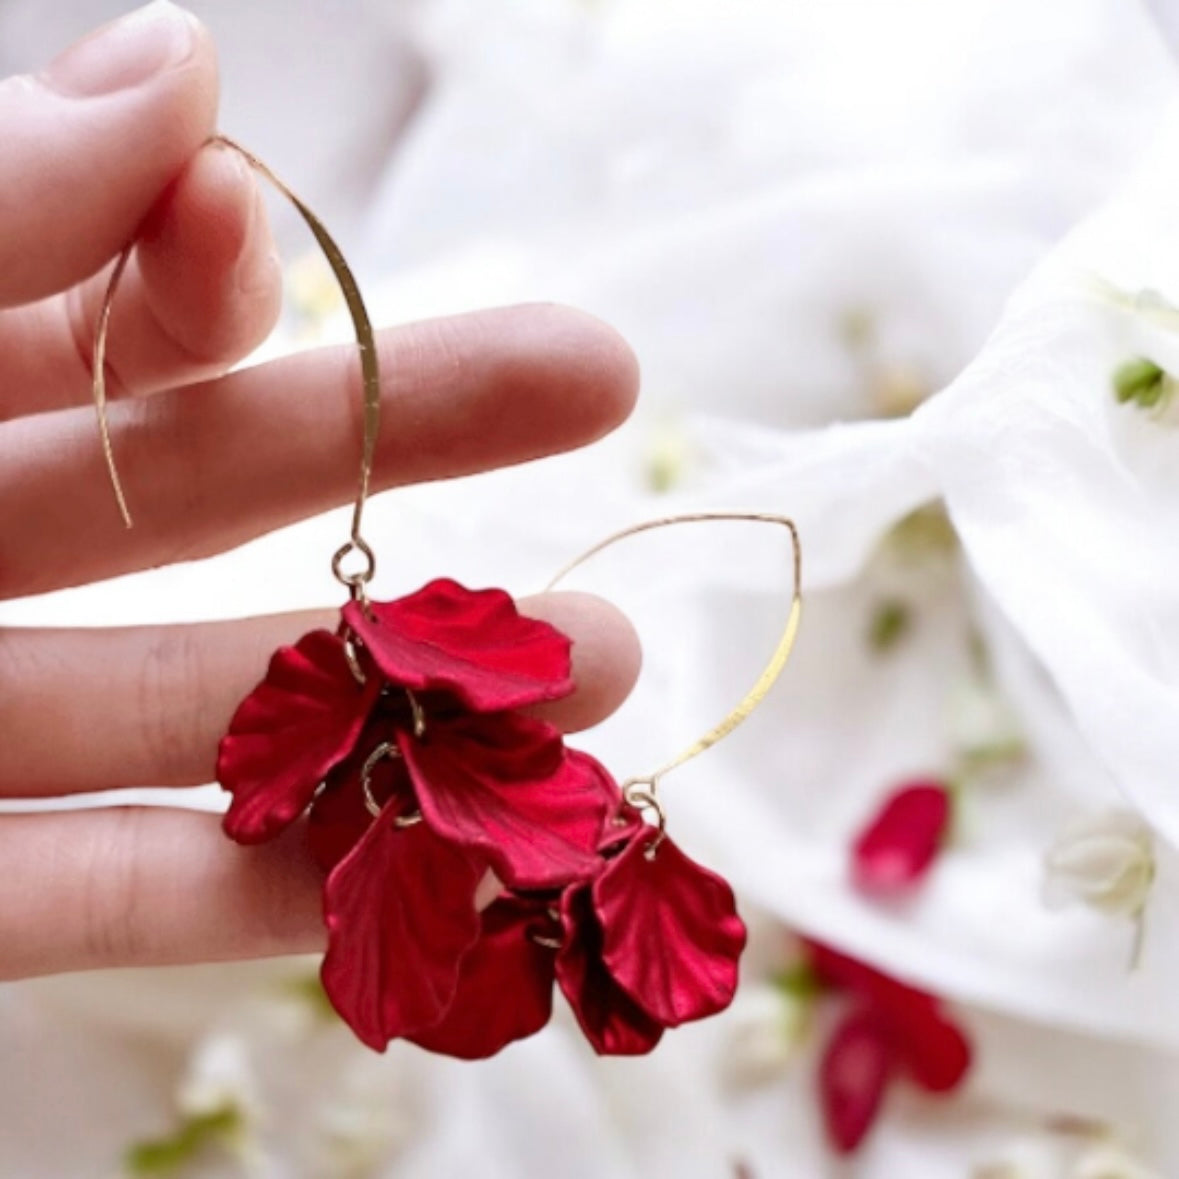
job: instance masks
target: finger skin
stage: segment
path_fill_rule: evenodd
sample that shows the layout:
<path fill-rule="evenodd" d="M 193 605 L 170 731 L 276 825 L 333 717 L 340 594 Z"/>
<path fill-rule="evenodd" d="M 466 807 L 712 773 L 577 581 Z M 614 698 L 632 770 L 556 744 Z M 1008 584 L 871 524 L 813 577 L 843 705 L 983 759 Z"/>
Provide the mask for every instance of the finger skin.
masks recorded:
<path fill-rule="evenodd" d="M 300 827 L 266 846 L 245 848 L 229 841 L 220 829 L 220 816 L 160 808 L 109 808 L 0 816 L 0 946 L 0 980 L 77 970 L 132 965 L 158 965 L 264 957 L 322 949 L 324 938 L 319 907 L 323 880 L 306 851 Z"/>
<path fill-rule="evenodd" d="M 228 149 L 211 144 L 198 151 L 160 197 L 139 231 L 136 248 L 117 291 L 107 338 L 107 395 L 144 394 L 218 375 L 249 354 L 270 332 L 281 308 L 281 273 L 260 188 L 244 159 Z M 113 267 L 108 266 L 98 275 L 65 293 L 0 316 L 0 420 L 91 402 L 92 394 L 91 362 L 95 329 Z"/>
<path fill-rule="evenodd" d="M 219 93 L 215 50 L 207 31 L 175 8 L 168 18 L 175 23 L 176 58 L 145 81 L 107 94 L 85 97 L 66 92 L 52 74 L 11 77 L 0 84 L 0 307 L 19 305 L 64 290 L 98 271 L 131 239 L 162 191 L 214 130 Z"/>
<path fill-rule="evenodd" d="M 238 704 L 263 676 L 272 653 L 315 627 L 336 628 L 339 614 L 320 612 L 181 626 L 94 630 L 0 630 L 0 733 L 4 734 L 4 757 L 0 759 L 0 796 L 36 797 L 132 786 L 194 786 L 214 780 L 218 744 Z M 548 621 L 573 638 L 573 671 L 578 690 L 571 696 L 535 711 L 568 733 L 599 723 L 619 706 L 634 685 L 640 662 L 638 639 L 626 618 L 609 603 L 585 593 L 555 593 L 521 601 L 522 612 Z"/>
<path fill-rule="evenodd" d="M 328 347 L 232 373 L 215 382 L 111 405 L 113 438 L 136 527 L 125 530 L 111 496 L 92 411 L 79 408 L 0 424 L 0 599 L 31 594 L 224 551 L 265 532 L 349 500 L 355 492 L 362 436 L 360 375 L 355 349 Z M 556 306 L 538 305 L 485 311 L 381 332 L 383 414 L 374 481 L 376 489 L 514 464 L 587 444 L 611 430 L 629 414 L 637 394 L 638 372 L 633 353 L 617 333 L 589 315 Z"/>

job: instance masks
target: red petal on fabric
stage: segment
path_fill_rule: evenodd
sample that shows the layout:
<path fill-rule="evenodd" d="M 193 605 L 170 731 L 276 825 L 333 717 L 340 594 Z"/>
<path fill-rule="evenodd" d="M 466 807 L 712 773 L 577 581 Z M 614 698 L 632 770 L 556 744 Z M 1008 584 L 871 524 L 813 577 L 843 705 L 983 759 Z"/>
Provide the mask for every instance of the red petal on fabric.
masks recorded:
<path fill-rule="evenodd" d="M 868 896 L 886 898 L 905 894 L 925 878 L 942 848 L 951 818 L 951 797 L 944 783 L 930 781 L 909 784 L 890 795 L 878 813 L 856 839 L 852 851 L 852 879 L 857 890 Z"/>
<path fill-rule="evenodd" d="M 564 943 L 556 958 L 556 975 L 558 983 L 591 1046 L 599 1055 L 641 1055 L 651 1052 L 662 1037 L 664 1028 L 647 1014 L 612 978 L 601 959 L 601 935 L 588 888 L 568 889 L 562 899 L 561 909 Z"/>
<path fill-rule="evenodd" d="M 500 589 L 472 591 L 449 579 L 438 579 L 406 597 L 388 603 L 350 604 L 344 608 L 344 619 L 365 646 L 383 673 L 393 682 L 415 690 L 444 690 L 452 693 L 473 711 L 490 712 L 518 708 L 566 696 L 575 688 L 570 675 L 570 639 L 547 623 L 520 615 L 512 598 Z"/>
<path fill-rule="evenodd" d="M 933 1093 L 948 1093 L 958 1088 L 964 1081 L 973 1063 L 973 1047 L 961 1028 L 951 1020 L 936 1010 L 923 1020 L 898 1029 L 898 1051 L 907 1074 L 921 1087 Z"/>
<path fill-rule="evenodd" d="M 544 903 L 512 897 L 502 897 L 483 912 L 481 938 L 463 960 L 458 988 L 450 1009 L 439 1024 L 408 1038 L 424 1049 L 462 1059 L 483 1059 L 494 1055 L 510 1043 L 531 1036 L 543 1028 L 551 1019 L 555 971 L 555 949 L 538 943 L 535 937 L 560 938 L 561 926 L 546 915 Z"/>
<path fill-rule="evenodd" d="M 607 969 L 620 986 L 657 1022 L 669 1028 L 718 1013 L 730 1005 L 738 982 L 739 960 L 746 942 L 746 928 L 737 913 L 733 892 L 725 880 L 691 860 L 669 838 L 661 842 L 652 859 L 646 854 L 656 836 L 652 831 L 639 834 L 605 869 L 592 886 L 593 905 L 602 931 L 602 958 Z"/>
<path fill-rule="evenodd" d="M 838 1024 L 824 1051 L 819 1070 L 819 1088 L 826 1130 L 832 1146 L 841 1154 L 850 1154 L 860 1146 L 878 1115 L 889 1079 L 896 1066 L 895 1052 L 887 1030 L 873 1011 L 867 1007 L 852 1011 Z"/>
<path fill-rule="evenodd" d="M 559 733 L 551 725 L 516 713 L 465 716 L 428 725 L 423 740 L 399 731 L 397 738 L 427 822 L 440 835 L 483 856 L 506 886 L 523 890 L 551 889 L 592 877 L 602 866 L 595 850 L 611 803 L 604 770 L 590 757 L 565 749 Z"/>
<path fill-rule="evenodd" d="M 373 822 L 363 839 L 329 876 L 324 890 L 324 911 L 330 944 L 320 972 L 324 988 L 337 1012 L 367 1046 L 382 1052 L 391 1039 L 412 1034 L 439 1022 L 455 997 L 463 957 L 479 939 L 480 919 L 474 904 L 475 890 L 485 870 L 483 863 L 436 836 L 423 822 L 400 830 L 396 825 L 398 806 L 389 804 Z"/>
<path fill-rule="evenodd" d="M 935 996 L 907 985 L 867 965 L 822 944 L 810 942 L 807 946 L 813 969 L 823 982 L 852 991 L 872 1006 L 894 1039 L 898 1058 L 916 1083 L 933 1092 L 950 1092 L 965 1080 L 972 1064 L 972 1047 L 964 1031 L 946 1015 Z"/>
<path fill-rule="evenodd" d="M 350 753 L 379 694 L 380 684 L 374 675 L 363 688 L 354 678 L 345 657 L 342 639 L 324 629 L 306 635 L 293 646 L 281 648 L 273 655 L 265 678 L 239 706 L 219 747 L 217 778 L 234 797 L 223 822 L 226 833 L 239 843 L 257 843 L 272 838 L 302 813 L 329 771 Z"/>
<path fill-rule="evenodd" d="M 360 770 L 369 753 L 380 744 L 381 738 L 365 733 L 354 755 L 330 775 L 324 789 L 312 800 L 307 827 L 307 843 L 313 857 L 326 875 L 355 847 L 374 820 L 365 803 L 360 777 Z M 408 775 L 402 759 L 381 759 L 371 771 L 371 788 L 375 802 L 383 804 L 398 794 L 405 804 L 413 798 Z"/>

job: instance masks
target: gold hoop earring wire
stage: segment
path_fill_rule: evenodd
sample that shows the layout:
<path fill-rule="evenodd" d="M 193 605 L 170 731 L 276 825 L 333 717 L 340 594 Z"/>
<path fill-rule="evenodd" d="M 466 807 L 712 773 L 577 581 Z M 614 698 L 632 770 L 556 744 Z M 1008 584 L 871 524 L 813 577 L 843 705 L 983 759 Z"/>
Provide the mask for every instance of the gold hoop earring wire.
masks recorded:
<path fill-rule="evenodd" d="M 339 285 L 353 323 L 361 364 L 363 387 L 363 437 L 360 478 L 352 516 L 349 540 L 332 557 L 332 572 L 357 600 L 366 601 L 365 588 L 375 573 L 375 554 L 362 535 L 363 511 L 368 498 L 380 424 L 380 371 L 372 324 L 354 276 L 341 251 L 321 221 L 283 181 L 255 155 L 225 135 L 214 135 L 208 142 L 238 153 L 294 206 L 314 235 Z M 115 295 L 134 245 L 130 242 L 119 255 L 109 281 L 97 321 L 92 357 L 92 390 L 106 465 L 124 526 L 131 529 L 133 521 L 115 459 L 107 413 L 106 356 L 111 314 Z M 348 573 L 343 563 L 355 553 L 363 559 L 363 567 Z"/>

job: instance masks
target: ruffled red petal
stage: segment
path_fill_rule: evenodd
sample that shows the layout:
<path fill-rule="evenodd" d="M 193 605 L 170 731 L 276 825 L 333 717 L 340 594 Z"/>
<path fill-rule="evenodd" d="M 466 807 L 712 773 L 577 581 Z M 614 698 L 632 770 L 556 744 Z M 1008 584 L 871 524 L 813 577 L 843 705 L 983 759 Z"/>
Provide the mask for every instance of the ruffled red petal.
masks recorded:
<path fill-rule="evenodd" d="M 850 1154 L 858 1148 L 876 1120 L 888 1083 L 897 1063 L 893 1044 L 887 1029 L 871 1008 L 859 1008 L 848 1014 L 836 1028 L 826 1047 L 820 1064 L 819 1085 L 825 1125 L 831 1145 L 841 1154 Z"/>
<path fill-rule="evenodd" d="M 564 943 L 556 958 L 556 975 L 558 983 L 591 1046 L 601 1055 L 641 1055 L 651 1052 L 662 1037 L 664 1028 L 647 1014 L 612 978 L 601 959 L 601 937 L 588 888 L 568 889 L 562 900 L 561 909 Z"/>
<path fill-rule="evenodd" d="M 481 1059 L 493 1056 L 508 1044 L 535 1034 L 551 1019 L 555 970 L 555 949 L 536 942 L 536 937 L 560 938 L 560 925 L 546 915 L 544 904 L 505 895 L 483 913 L 481 938 L 463 960 L 458 988 L 451 1007 L 440 1023 L 409 1038 L 416 1044 L 431 1051 L 463 1059 Z"/>
<path fill-rule="evenodd" d="M 515 713 L 464 716 L 428 726 L 421 741 L 402 731 L 397 736 L 425 819 L 438 834 L 485 857 L 497 875 L 509 887 L 524 890 L 543 890 L 590 878 L 601 868 L 596 849 L 611 803 L 612 782 L 594 759 L 565 749 L 559 733 L 549 724 Z"/>
<path fill-rule="evenodd" d="M 228 836 L 241 843 L 257 843 L 272 838 L 303 812 L 328 772 L 351 752 L 381 687 L 373 675 L 363 687 L 356 682 L 346 660 L 342 640 L 324 629 L 306 635 L 293 646 L 281 648 L 273 655 L 264 681 L 240 704 L 218 749 L 217 778 L 234 795 L 223 825 Z"/>
<path fill-rule="evenodd" d="M 360 770 L 369 753 L 380 744 L 382 738 L 366 734 L 361 739 L 356 752 L 330 775 L 324 789 L 312 800 L 307 827 L 307 843 L 313 857 L 326 875 L 357 845 L 374 820 L 365 803 L 360 778 Z M 395 796 L 400 796 L 403 806 L 413 798 L 407 771 L 401 759 L 381 759 L 371 771 L 371 788 L 375 801 L 382 805 Z"/>
<path fill-rule="evenodd" d="M 449 579 L 438 579 L 406 597 L 388 603 L 350 604 L 344 608 L 344 618 L 383 672 L 392 682 L 416 690 L 443 690 L 454 694 L 470 709 L 483 713 L 519 708 L 569 695 L 574 686 L 570 674 L 570 639 L 549 624 L 520 615 L 512 598 L 500 589 L 472 591 Z"/>
<path fill-rule="evenodd" d="M 867 895 L 881 898 L 903 895 L 926 877 L 941 850 L 951 818 L 951 797 L 944 784 L 939 782 L 917 782 L 909 785 L 892 794 L 878 813 L 856 839 L 852 853 L 852 879 L 857 889 Z"/>
<path fill-rule="evenodd" d="M 668 1028 L 713 1015 L 729 1007 L 737 987 L 740 957 L 746 942 L 746 928 L 738 915 L 733 891 L 722 878 L 699 865 L 666 838 L 650 857 L 655 831 L 641 833 L 609 864 L 592 886 L 593 905 L 602 931 L 603 963 L 614 979 L 657 1022 Z"/>
<path fill-rule="evenodd" d="M 479 938 L 480 918 L 474 905 L 475 892 L 486 865 L 435 835 L 423 822 L 400 830 L 396 825 L 397 805 L 387 805 L 360 842 L 331 872 L 324 889 L 324 911 L 330 944 L 320 972 L 324 988 L 337 1012 L 365 1044 L 381 1052 L 390 1040 L 417 1032 L 440 1021 L 455 997 L 463 958 Z"/>

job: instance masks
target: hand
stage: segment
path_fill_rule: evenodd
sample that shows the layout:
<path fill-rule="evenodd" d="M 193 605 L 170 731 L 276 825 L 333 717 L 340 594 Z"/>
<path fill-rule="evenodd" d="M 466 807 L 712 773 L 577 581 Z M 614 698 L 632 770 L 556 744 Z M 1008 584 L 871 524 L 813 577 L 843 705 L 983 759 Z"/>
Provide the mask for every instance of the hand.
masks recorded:
<path fill-rule="evenodd" d="M 359 373 L 354 350 L 324 349 L 222 376 L 267 334 L 277 314 L 281 282 L 255 181 L 232 152 L 206 145 L 216 126 L 218 96 L 214 48 L 206 30 L 170 4 L 155 4 L 75 45 L 39 75 L 0 82 L 0 600 L 216 553 L 351 497 L 360 442 Z M 108 966 L 219 960 L 313 950 L 321 946 L 320 881 L 297 832 L 265 848 L 239 848 L 221 835 L 217 816 L 170 809 L 110 808 L 0 815 L 0 978 Z M 127 786 L 191 786 L 211 780 L 218 742 L 238 701 L 261 677 L 272 649 L 333 618 L 327 613 L 195 625 L 106 630 L 0 630 L 0 797 L 45 798 Z M 584 314 L 552 307 L 521 306 L 386 331 L 379 336 L 387 402 L 373 485 L 383 487 L 474 472 L 582 445 L 613 428 L 630 410 L 638 384 L 634 356 L 612 331 Z M 544 714 L 567 731 L 596 723 L 626 697 L 638 668 L 637 646 L 627 622 L 603 601 L 555 593 L 522 604 L 574 636 L 577 694 Z M 133 238 L 138 243 L 115 306 L 110 338 L 112 436 L 137 524 L 124 531 L 107 483 L 92 407 L 89 356 L 97 310 L 113 258 Z"/>

